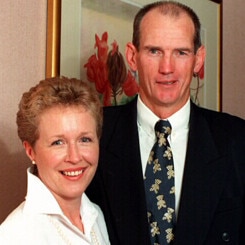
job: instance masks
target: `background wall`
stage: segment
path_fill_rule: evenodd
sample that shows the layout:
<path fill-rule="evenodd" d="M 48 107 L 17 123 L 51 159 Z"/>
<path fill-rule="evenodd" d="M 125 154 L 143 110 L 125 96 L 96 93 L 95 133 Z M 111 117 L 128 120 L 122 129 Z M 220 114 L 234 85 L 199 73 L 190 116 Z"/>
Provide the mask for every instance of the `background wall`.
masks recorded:
<path fill-rule="evenodd" d="M 245 71 L 244 67 L 245 63 L 245 47 L 244 43 L 245 37 L 245 27 L 244 29 L 245 17 L 244 13 L 245 5 L 245 0 L 235 0 L 231 1 L 227 0 L 223 0 L 223 69 L 223 90 L 222 94 L 223 98 L 223 111 L 231 113 L 239 116 L 245 119 Z"/>
<path fill-rule="evenodd" d="M 46 28 L 46 13 L 47 5 L 46 0 L 1 0 L 0 17 L 0 100 L 0 109 L 1 113 L 0 120 L 0 223 L 14 207 L 15 207 L 24 199 L 26 186 L 26 171 L 29 161 L 26 157 L 16 132 L 15 118 L 18 107 L 18 103 L 23 92 L 36 83 L 45 77 Z M 244 42 L 245 30 L 243 26 L 245 22 L 245 16 L 243 12 L 245 5 L 245 0 L 235 0 L 231 1 L 223 0 L 223 91 L 222 95 L 223 99 L 223 111 L 245 118 L 245 98 L 244 94 L 245 90 L 244 73 L 245 55 Z"/>
<path fill-rule="evenodd" d="M 1 0 L 0 15 L 0 109 L 1 113 L 0 118 L 0 223 L 13 208 L 24 199 L 26 186 L 26 171 L 29 161 L 25 155 L 20 141 L 17 135 L 15 119 L 19 101 L 23 92 L 36 83 L 45 77 L 45 63 L 46 41 L 46 0 Z"/>

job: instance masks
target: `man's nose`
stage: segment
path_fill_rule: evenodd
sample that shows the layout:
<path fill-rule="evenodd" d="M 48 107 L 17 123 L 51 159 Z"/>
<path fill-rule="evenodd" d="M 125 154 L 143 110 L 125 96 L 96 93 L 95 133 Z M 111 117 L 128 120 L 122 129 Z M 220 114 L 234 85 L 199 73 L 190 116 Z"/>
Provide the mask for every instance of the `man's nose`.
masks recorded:
<path fill-rule="evenodd" d="M 163 74 L 169 74 L 173 72 L 174 70 L 174 61 L 173 57 L 169 54 L 163 54 L 163 55 L 160 60 L 159 65 L 159 72 Z"/>

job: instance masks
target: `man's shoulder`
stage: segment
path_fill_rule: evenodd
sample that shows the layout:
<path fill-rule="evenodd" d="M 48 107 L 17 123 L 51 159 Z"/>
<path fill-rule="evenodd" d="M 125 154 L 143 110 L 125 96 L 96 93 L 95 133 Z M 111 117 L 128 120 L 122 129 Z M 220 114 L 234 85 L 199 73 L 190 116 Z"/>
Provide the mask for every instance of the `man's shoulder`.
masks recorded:
<path fill-rule="evenodd" d="M 205 117 L 207 121 L 208 121 L 211 123 L 219 123 L 222 125 L 240 125 L 241 127 L 245 127 L 245 120 L 237 116 L 224 112 L 216 111 L 205 108 L 194 106 L 193 108 L 204 117 Z"/>
<path fill-rule="evenodd" d="M 125 135 L 131 134 L 137 130 L 137 108 L 135 101 L 132 101 L 128 103 L 123 105 L 122 105 L 107 107 L 104 108 L 103 119 L 103 125 L 101 142 L 107 141 L 108 139 L 111 140 L 111 138 L 115 138 L 119 137 L 124 138 Z"/>
<path fill-rule="evenodd" d="M 244 140 L 245 136 L 245 120 L 241 118 L 234 115 L 228 114 L 229 113 L 215 111 L 203 108 L 197 108 L 195 114 L 191 120 L 191 125 L 195 124 L 197 128 L 201 125 L 206 125 L 209 129 L 211 133 L 215 138 L 216 140 L 219 139 L 225 141 L 230 140 L 234 141 L 239 142 L 239 144 L 244 146 L 245 142 Z"/>
<path fill-rule="evenodd" d="M 123 117 L 127 117 L 127 115 L 132 114 L 136 114 L 136 108 L 137 100 L 135 97 L 133 100 L 127 103 L 122 105 L 112 106 L 108 106 L 103 108 L 103 112 L 104 120 L 106 121 L 109 120 L 107 119 L 112 120 L 118 117 L 118 116 Z"/>

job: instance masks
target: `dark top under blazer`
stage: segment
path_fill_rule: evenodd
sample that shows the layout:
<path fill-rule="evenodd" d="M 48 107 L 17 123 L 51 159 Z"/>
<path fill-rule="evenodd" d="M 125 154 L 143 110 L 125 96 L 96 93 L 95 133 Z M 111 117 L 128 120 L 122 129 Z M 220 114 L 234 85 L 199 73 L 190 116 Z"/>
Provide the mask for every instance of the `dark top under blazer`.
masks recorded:
<path fill-rule="evenodd" d="M 245 125 L 245 121 L 237 117 L 200 108 L 191 103 L 191 107 L 188 142 L 178 217 L 175 235 L 175 245 L 192 245 L 245 244 Z M 104 108 L 104 123 L 100 149 L 100 158 L 97 172 L 87 191 L 89 198 L 101 207 L 105 217 L 110 239 L 112 245 L 150 245 L 148 231 L 144 187 L 139 145 L 137 125 L 137 98 L 127 105 Z"/>

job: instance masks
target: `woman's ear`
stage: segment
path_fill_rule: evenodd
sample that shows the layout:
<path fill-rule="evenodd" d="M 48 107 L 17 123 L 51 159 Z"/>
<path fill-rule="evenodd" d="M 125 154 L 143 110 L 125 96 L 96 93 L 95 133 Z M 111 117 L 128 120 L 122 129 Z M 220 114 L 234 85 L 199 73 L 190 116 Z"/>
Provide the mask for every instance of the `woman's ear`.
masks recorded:
<path fill-rule="evenodd" d="M 202 45 L 197 51 L 196 56 L 196 60 L 194 69 L 194 73 L 197 74 L 198 74 L 200 70 L 203 66 L 205 61 L 206 54 L 206 50 L 204 46 Z"/>
<path fill-rule="evenodd" d="M 24 140 L 23 145 L 25 149 L 26 154 L 32 162 L 33 161 L 35 160 L 35 153 L 33 148 L 30 144 L 29 142 L 25 141 Z"/>
<path fill-rule="evenodd" d="M 136 57 L 137 51 L 135 47 L 132 43 L 127 43 L 126 47 L 126 51 L 125 54 L 127 62 L 133 72 L 137 71 L 137 66 Z"/>

